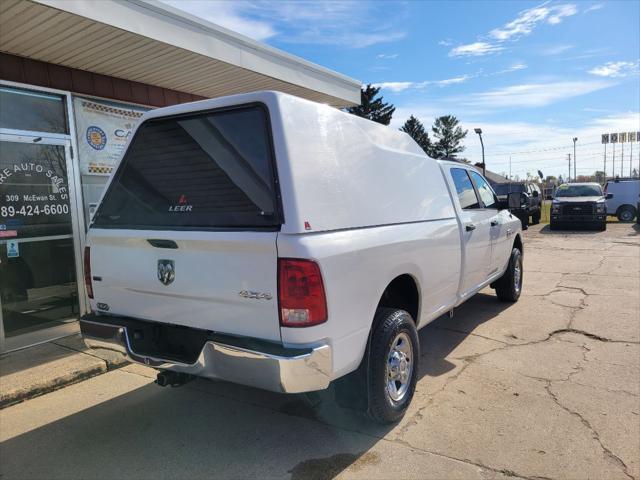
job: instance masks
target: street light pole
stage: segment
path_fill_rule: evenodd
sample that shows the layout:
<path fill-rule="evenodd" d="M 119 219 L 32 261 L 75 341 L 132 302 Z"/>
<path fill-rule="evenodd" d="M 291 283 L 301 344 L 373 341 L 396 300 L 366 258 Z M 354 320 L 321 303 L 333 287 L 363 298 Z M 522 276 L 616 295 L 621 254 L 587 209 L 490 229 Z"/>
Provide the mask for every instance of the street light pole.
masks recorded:
<path fill-rule="evenodd" d="M 573 156 L 574 172 L 574 181 L 576 181 L 577 180 L 576 167 L 576 143 L 578 139 L 579 138 L 575 137 L 573 139 L 574 152 Z"/>
<path fill-rule="evenodd" d="M 571 179 L 571 154 L 567 154 L 568 160 L 568 174 L 567 183 L 569 183 Z"/>
<path fill-rule="evenodd" d="M 478 134 L 480 139 L 482 151 L 482 166 L 483 176 L 486 176 L 486 168 L 485 157 L 484 146 L 482 136 L 482 132 L 481 128 L 475 128 L 474 130 L 476 134 Z"/>

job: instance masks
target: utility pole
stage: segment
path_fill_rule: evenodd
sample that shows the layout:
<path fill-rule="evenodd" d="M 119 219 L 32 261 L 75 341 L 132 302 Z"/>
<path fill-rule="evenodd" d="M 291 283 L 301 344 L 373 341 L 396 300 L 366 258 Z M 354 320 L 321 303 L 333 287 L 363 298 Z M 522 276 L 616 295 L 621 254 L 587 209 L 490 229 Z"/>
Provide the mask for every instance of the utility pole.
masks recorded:
<path fill-rule="evenodd" d="M 571 175 L 571 154 L 567 154 L 568 160 L 568 172 L 567 183 L 570 183 Z"/>
<path fill-rule="evenodd" d="M 574 152 L 573 156 L 574 170 L 574 181 L 577 180 L 576 167 L 576 159 L 577 161 L 576 154 L 576 143 L 578 139 L 579 138 L 575 137 L 573 139 Z"/>
<path fill-rule="evenodd" d="M 606 183 L 607 176 L 606 173 L 606 164 L 607 160 L 606 149 L 607 144 L 605 142 L 604 147 L 604 183 Z"/>
<path fill-rule="evenodd" d="M 615 143 L 613 143 L 613 152 L 612 169 L 612 178 L 615 179 Z"/>
<path fill-rule="evenodd" d="M 511 158 L 512 158 L 510 154 L 509 159 L 509 179 L 513 178 L 512 177 Z"/>

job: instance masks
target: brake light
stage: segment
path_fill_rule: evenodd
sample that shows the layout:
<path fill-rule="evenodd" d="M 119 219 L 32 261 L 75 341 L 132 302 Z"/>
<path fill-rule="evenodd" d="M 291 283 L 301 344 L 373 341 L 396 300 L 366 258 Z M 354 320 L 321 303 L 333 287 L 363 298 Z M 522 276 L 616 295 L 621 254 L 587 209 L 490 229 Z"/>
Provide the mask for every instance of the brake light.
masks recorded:
<path fill-rule="evenodd" d="M 326 300 L 322 277 L 318 264 L 313 261 L 304 259 L 294 259 L 280 258 L 278 262 L 278 285 L 280 322 L 283 327 L 306 327 L 324 323 L 327 319 L 327 313 Z"/>
<path fill-rule="evenodd" d="M 90 254 L 90 247 L 86 246 L 84 250 L 84 278 L 87 294 L 90 299 L 93 299 L 93 293 L 91 277 Z"/>

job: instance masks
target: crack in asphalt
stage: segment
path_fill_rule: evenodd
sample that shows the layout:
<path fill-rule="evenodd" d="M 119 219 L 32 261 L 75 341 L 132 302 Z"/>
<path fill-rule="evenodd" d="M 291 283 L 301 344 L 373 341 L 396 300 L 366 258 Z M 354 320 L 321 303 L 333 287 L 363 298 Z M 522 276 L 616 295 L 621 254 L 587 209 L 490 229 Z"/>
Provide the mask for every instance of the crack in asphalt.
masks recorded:
<path fill-rule="evenodd" d="M 500 343 L 506 345 L 512 345 L 507 342 L 478 334 L 475 333 L 449 327 L 437 326 L 436 329 L 454 332 L 469 336 L 473 336 L 485 339 L 491 341 Z"/>
<path fill-rule="evenodd" d="M 549 334 L 549 338 L 550 338 L 558 334 L 567 333 L 571 333 L 585 336 L 585 337 L 602 342 L 614 343 L 633 344 L 640 345 L 640 341 L 621 340 L 617 340 L 611 339 L 587 332 L 582 330 L 571 328 L 565 328 L 556 330 Z"/>
<path fill-rule="evenodd" d="M 603 443 L 598 432 L 583 415 L 576 411 L 572 410 L 560 402 L 556 394 L 551 389 L 553 381 L 547 381 L 547 385 L 544 387 L 547 393 L 558 406 L 570 414 L 578 418 L 585 427 L 592 433 L 592 437 L 596 440 L 607 457 L 622 470 L 622 471 L 630 480 L 635 480 L 635 477 L 629 473 L 628 467 L 624 461 L 607 447 Z"/>
<path fill-rule="evenodd" d="M 547 338 L 540 340 L 536 340 L 520 344 L 508 344 L 475 354 L 457 358 L 465 362 L 458 372 L 447 380 L 441 388 L 429 395 L 427 404 L 418 409 L 392 440 L 415 449 L 421 449 L 402 438 L 410 428 L 418 424 L 424 417 L 423 412 L 435 402 L 435 397 L 442 393 L 466 371 L 475 361 L 484 356 L 510 348 L 522 347 L 544 343 L 562 334 L 572 334 L 581 335 L 592 340 L 611 343 L 625 343 L 632 344 L 640 342 L 625 342 L 614 340 L 573 328 L 566 328 L 556 330 L 548 334 Z M 520 376 L 545 383 L 545 390 L 556 404 L 565 411 L 578 417 L 583 425 L 587 427 L 607 457 L 617 465 L 628 478 L 635 480 L 634 476 L 630 474 L 627 466 L 624 461 L 604 445 L 596 429 L 578 412 L 573 411 L 562 404 L 557 397 L 550 390 L 552 383 L 558 383 L 571 382 L 571 377 L 584 371 L 584 363 L 588 363 L 587 353 L 591 351 L 585 344 L 578 345 L 583 350 L 582 359 L 564 379 L 555 380 L 518 373 Z M 448 456 L 438 452 L 423 450 L 433 454 L 437 454 L 476 465 L 498 473 L 504 473 L 504 469 L 492 467 L 467 460 Z M 536 476 L 525 476 L 514 472 L 514 476 L 529 479 L 547 479 L 550 477 Z M 620 391 L 634 396 L 638 397 L 630 392 Z M 491 340 L 494 340 L 488 337 L 482 337 Z"/>
<path fill-rule="evenodd" d="M 473 461 L 469 459 L 459 458 L 453 456 L 416 447 L 406 441 L 401 439 L 398 439 L 391 442 L 399 444 L 411 449 L 416 450 L 452 460 L 472 465 L 485 470 L 511 477 L 527 480 L 553 480 L 553 478 L 541 476 L 528 476 L 520 474 L 512 470 L 505 468 L 498 468 L 489 466 L 477 461 Z M 389 442 L 391 440 L 382 439 Z"/>

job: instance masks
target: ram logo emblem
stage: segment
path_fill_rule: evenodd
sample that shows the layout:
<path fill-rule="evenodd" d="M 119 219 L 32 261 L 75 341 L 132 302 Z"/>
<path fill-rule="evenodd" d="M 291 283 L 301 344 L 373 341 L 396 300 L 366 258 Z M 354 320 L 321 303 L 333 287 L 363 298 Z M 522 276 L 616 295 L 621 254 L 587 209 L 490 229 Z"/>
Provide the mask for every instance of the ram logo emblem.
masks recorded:
<path fill-rule="evenodd" d="M 173 260 L 163 259 L 159 259 L 157 267 L 157 275 L 160 282 L 165 285 L 169 285 L 174 281 L 175 277 L 175 264 Z"/>

